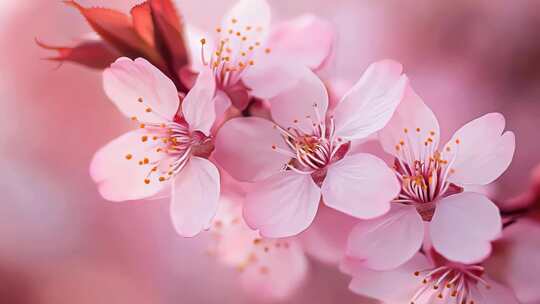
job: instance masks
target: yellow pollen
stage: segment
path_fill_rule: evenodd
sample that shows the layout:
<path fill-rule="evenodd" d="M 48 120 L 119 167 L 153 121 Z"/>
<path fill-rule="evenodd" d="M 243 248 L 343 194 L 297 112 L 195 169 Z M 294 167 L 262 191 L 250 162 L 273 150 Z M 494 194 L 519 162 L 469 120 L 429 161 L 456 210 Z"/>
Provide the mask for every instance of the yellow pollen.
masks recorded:
<path fill-rule="evenodd" d="M 144 158 L 143 162 L 144 164 L 148 164 L 149 163 L 149 159 L 148 158 Z"/>
<path fill-rule="evenodd" d="M 154 137 L 151 139 L 156 140 L 159 138 L 157 136 L 152 136 Z"/>
<path fill-rule="evenodd" d="M 254 61 L 252 60 L 250 60 L 249 63 L 252 67 L 254 65 Z"/>
<path fill-rule="evenodd" d="M 399 145 L 403 146 L 405 144 L 403 140 L 400 140 Z"/>
<path fill-rule="evenodd" d="M 143 165 L 143 161 L 139 161 L 138 165 L 139 163 L 139 165 Z"/>
<path fill-rule="evenodd" d="M 419 132 L 422 130 L 420 128 L 416 128 L 416 131 Z"/>
<path fill-rule="evenodd" d="M 237 19 L 235 18 L 234 18 L 230 21 L 234 24 L 237 23 Z"/>
<path fill-rule="evenodd" d="M 145 179 L 144 182 L 145 184 L 149 184 L 150 182 L 150 180 L 149 179 Z"/>
<path fill-rule="evenodd" d="M 404 128 L 404 133 L 408 133 L 408 129 L 406 128 Z"/>
<path fill-rule="evenodd" d="M 398 152 L 400 150 L 400 146 L 398 145 L 396 145 L 395 148 Z"/>
<path fill-rule="evenodd" d="M 255 239 L 254 238 L 253 243 L 256 245 L 260 244 L 262 240 L 260 239 Z"/>
<path fill-rule="evenodd" d="M 247 39 L 247 38 L 245 35 L 243 38 L 242 36 L 242 41 L 246 41 Z"/>
<path fill-rule="evenodd" d="M 231 29 L 229 29 L 228 32 L 229 34 L 233 34 L 233 30 Z"/>
<path fill-rule="evenodd" d="M 237 37 L 238 36 L 241 36 L 241 32 L 236 32 Z"/>
<path fill-rule="evenodd" d="M 146 108 L 145 112 L 146 111 L 148 113 L 152 112 L 152 109 L 150 108 Z"/>
<path fill-rule="evenodd" d="M 249 46 L 249 48 L 248 48 L 251 52 L 252 50 L 253 52 L 254 48 L 253 46 Z"/>
<path fill-rule="evenodd" d="M 162 175 L 160 178 L 159 176 L 159 181 L 161 182 L 165 181 L 165 179 Z"/>
<path fill-rule="evenodd" d="M 206 44 L 206 39 L 204 38 L 203 37 L 200 41 L 202 45 Z"/>
<path fill-rule="evenodd" d="M 450 147 L 446 147 L 446 151 L 449 152 L 451 151 L 451 148 Z"/>
<path fill-rule="evenodd" d="M 456 139 L 455 142 L 456 144 L 460 144 L 460 139 Z"/>
<path fill-rule="evenodd" d="M 124 157 L 128 160 L 132 159 L 132 154 L 128 154 Z"/>
<path fill-rule="evenodd" d="M 241 52 L 241 56 L 246 56 L 247 54 L 245 52 Z"/>
<path fill-rule="evenodd" d="M 418 272 L 417 270 L 414 274 L 415 276 L 419 276 L 420 274 L 419 270 Z"/>
<path fill-rule="evenodd" d="M 256 42 L 255 44 L 256 46 L 260 46 L 262 44 L 260 42 Z"/>
<path fill-rule="evenodd" d="M 216 32 L 220 33 L 222 31 L 221 28 L 216 28 Z"/>
<path fill-rule="evenodd" d="M 140 128 L 145 128 L 145 124 L 140 124 Z"/>
<path fill-rule="evenodd" d="M 151 171 L 154 172 L 155 172 L 159 169 L 157 167 L 153 167 Z"/>
<path fill-rule="evenodd" d="M 430 135 L 433 136 L 435 136 L 436 133 L 434 131 L 430 131 Z"/>
<path fill-rule="evenodd" d="M 138 118 L 134 116 L 132 117 L 131 118 L 132 121 L 136 121 L 137 119 Z"/>
<path fill-rule="evenodd" d="M 267 54 L 271 52 L 271 50 L 272 49 L 268 48 L 266 49 L 265 50 L 265 51 Z"/>
<path fill-rule="evenodd" d="M 146 142 L 148 139 L 148 137 L 146 136 L 142 136 L 141 139 L 142 142 Z"/>

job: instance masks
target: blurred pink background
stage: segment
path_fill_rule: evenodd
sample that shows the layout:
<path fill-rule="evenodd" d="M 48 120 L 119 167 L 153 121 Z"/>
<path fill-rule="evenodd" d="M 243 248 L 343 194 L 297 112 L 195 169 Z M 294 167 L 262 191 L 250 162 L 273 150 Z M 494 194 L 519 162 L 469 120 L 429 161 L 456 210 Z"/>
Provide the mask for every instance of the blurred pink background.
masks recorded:
<path fill-rule="evenodd" d="M 34 37 L 53 44 L 66 44 L 89 32 L 89 28 L 77 12 L 58 1 L 44 0 L 2 0 L 0 6 L 0 163 L 2 167 L 0 219 L 0 302 L 13 304 L 114 303 L 254 303 L 254 299 L 240 289 L 235 270 L 227 268 L 205 253 L 208 243 L 205 236 L 194 239 L 184 239 L 176 235 L 170 224 L 167 201 L 144 201 L 132 203 L 110 203 L 101 199 L 88 173 L 89 160 L 98 148 L 127 129 L 128 124 L 102 93 L 100 73 L 70 64 L 61 66 L 40 59 L 51 54 L 34 45 Z M 507 117 L 507 129 L 515 131 L 517 147 L 514 163 L 493 189 L 499 201 L 526 190 L 530 168 L 540 162 L 538 127 L 540 112 L 540 2 L 532 0 L 437 1 L 299 0 L 270 0 L 275 20 L 281 20 L 304 13 L 314 13 L 332 22 L 338 32 L 336 59 L 323 73 L 326 78 L 351 83 L 356 81 L 368 64 L 378 59 L 392 58 L 402 62 L 416 90 L 433 109 L 440 119 L 444 137 L 466 122 L 487 112 L 500 111 Z M 332 266 L 310 260 L 310 274 L 303 288 L 288 303 L 371 303 L 347 291 L 348 278 Z M 187 21 L 212 30 L 233 0 L 177 0 L 177 5 Z M 104 0 L 80 0 L 82 5 L 101 5 L 126 11 L 138 1 Z"/>

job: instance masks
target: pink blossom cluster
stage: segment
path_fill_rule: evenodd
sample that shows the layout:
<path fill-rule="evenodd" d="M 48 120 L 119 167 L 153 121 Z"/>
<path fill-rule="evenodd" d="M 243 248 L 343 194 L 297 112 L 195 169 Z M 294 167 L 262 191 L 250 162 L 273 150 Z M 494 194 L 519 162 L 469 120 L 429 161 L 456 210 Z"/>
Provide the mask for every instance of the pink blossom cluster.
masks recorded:
<path fill-rule="evenodd" d="M 213 33 L 205 33 L 188 23 L 184 26 L 186 65 L 171 69 L 165 56 L 120 56 L 103 71 L 103 86 L 107 95 L 120 112 L 133 122 L 134 128 L 101 148 L 91 160 L 90 174 L 103 198 L 114 202 L 169 198 L 171 222 L 178 234 L 185 237 L 211 235 L 209 252 L 223 263 L 240 270 L 239 278 L 247 290 L 272 299 L 285 299 L 301 286 L 308 273 L 308 255 L 333 265 L 352 277 L 350 288 L 353 292 L 387 303 L 507 304 L 540 297 L 537 291 L 519 289 L 527 280 L 519 276 L 521 269 L 498 268 L 503 262 L 492 263 L 494 257 L 512 261 L 538 254 L 521 242 L 512 242 L 512 251 L 497 243 L 518 227 L 537 224 L 532 221 L 508 222 L 491 198 L 474 190 L 492 183 L 510 166 L 515 150 L 515 134 L 505 130 L 505 119 L 500 113 L 488 113 L 464 125 L 445 143 L 440 143 L 442 131 L 435 115 L 413 88 L 400 63 L 390 60 L 375 61 L 346 93 L 337 95 L 321 71 L 332 61 L 336 34 L 330 24 L 310 14 L 276 24 L 272 23 L 269 5 L 263 0 L 240 0 L 224 17 Z M 374 155 L 357 149 L 367 142 L 378 142 L 387 155 Z M 517 252 L 507 259 L 499 258 L 510 252 Z"/>

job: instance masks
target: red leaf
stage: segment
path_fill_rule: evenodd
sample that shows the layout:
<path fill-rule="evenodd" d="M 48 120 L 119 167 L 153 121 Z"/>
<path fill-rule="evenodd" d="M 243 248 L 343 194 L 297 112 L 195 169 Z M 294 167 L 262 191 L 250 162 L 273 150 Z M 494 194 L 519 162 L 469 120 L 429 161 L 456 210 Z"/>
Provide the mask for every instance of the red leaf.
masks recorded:
<path fill-rule="evenodd" d="M 109 9 L 96 7 L 88 8 L 83 7 L 73 0 L 69 0 L 64 2 L 77 9 L 82 14 L 94 31 L 102 37 L 105 41 L 109 43 L 123 55 L 133 58 L 140 57 L 144 57 L 159 66 L 163 66 L 163 62 L 159 54 L 141 38 L 134 28 L 131 20 L 129 16 L 117 11 Z"/>
<path fill-rule="evenodd" d="M 133 21 L 133 26 L 135 30 L 139 35 L 146 43 L 152 47 L 155 47 L 154 32 L 154 27 L 152 19 L 150 6 L 148 2 L 144 2 L 135 6 L 131 9 L 131 13 Z"/>
<path fill-rule="evenodd" d="M 36 43 L 41 47 L 45 49 L 57 51 L 59 56 L 45 58 L 49 60 L 62 62 L 67 61 L 78 63 L 91 68 L 100 69 L 106 69 L 115 59 L 119 57 L 119 54 L 102 41 L 84 41 L 73 47 L 52 46 L 42 43 L 36 39 Z"/>
<path fill-rule="evenodd" d="M 167 64 L 168 68 L 179 91 L 185 91 L 186 89 L 181 82 L 179 78 L 180 69 L 188 64 L 188 56 L 184 37 L 183 28 L 174 6 L 170 0 L 149 0 L 154 27 L 154 31 L 156 47 Z"/>

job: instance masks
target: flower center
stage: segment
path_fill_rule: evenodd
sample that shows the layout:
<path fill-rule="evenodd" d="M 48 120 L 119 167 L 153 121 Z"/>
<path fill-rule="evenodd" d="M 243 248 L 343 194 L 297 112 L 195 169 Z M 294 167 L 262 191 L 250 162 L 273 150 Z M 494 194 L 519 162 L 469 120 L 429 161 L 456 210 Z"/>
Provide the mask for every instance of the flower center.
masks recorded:
<path fill-rule="evenodd" d="M 402 185 L 401 192 L 393 202 L 416 206 L 419 213 L 425 221 L 430 221 L 433 215 L 435 208 L 435 204 L 438 199 L 461 191 L 461 189 L 448 181 L 449 175 L 453 173 L 451 166 L 454 160 L 450 160 L 443 159 L 442 153 L 436 149 L 433 138 L 435 135 L 435 131 L 430 131 L 428 137 L 423 141 L 418 141 L 414 147 L 407 135 L 410 131 L 404 128 L 405 137 L 407 141 L 401 139 L 395 147 L 398 157 L 396 157 L 394 167 L 395 172 Z M 417 133 L 421 132 L 421 128 L 416 128 Z"/>
<path fill-rule="evenodd" d="M 175 117 L 174 121 L 164 119 L 164 122 L 160 123 L 139 122 L 135 116 L 130 119 L 139 123 L 139 128 L 143 130 L 141 133 L 140 142 L 143 147 L 135 149 L 142 152 L 137 153 L 137 160 L 132 153 L 125 154 L 125 159 L 129 161 L 137 161 L 139 166 L 143 166 L 148 167 L 148 171 L 143 180 L 144 184 L 149 184 L 153 182 L 164 182 L 171 179 L 182 170 L 192 155 L 198 155 L 205 156 L 207 150 L 211 149 L 211 139 L 200 132 L 190 132 L 188 124 L 183 118 Z M 152 112 L 158 116 L 163 116 L 147 106 L 146 112 Z M 139 102 L 144 104 L 143 98 L 139 98 Z"/>
<path fill-rule="evenodd" d="M 420 278 L 422 285 L 417 290 L 411 299 L 410 303 L 415 304 L 421 297 L 425 300 L 438 298 L 441 299 L 455 298 L 455 304 L 472 304 L 479 303 L 478 288 L 484 288 L 488 290 L 492 288 L 487 281 L 482 278 L 484 271 L 484 267 L 477 265 L 457 265 L 455 266 L 442 266 L 434 269 L 418 271 L 414 272 L 414 276 Z"/>
<path fill-rule="evenodd" d="M 282 134 L 284 140 L 287 145 L 287 149 L 280 148 L 275 144 L 271 146 L 273 150 L 286 155 L 290 157 L 290 161 L 285 165 L 285 169 L 292 170 L 302 174 L 311 174 L 317 184 L 321 184 L 326 174 L 326 169 L 328 165 L 344 157 L 350 146 L 348 142 L 342 142 L 342 139 L 335 137 L 334 119 L 330 116 L 328 126 L 321 118 L 319 113 L 317 104 L 313 105 L 316 115 L 315 119 L 308 115 L 305 117 L 313 128 L 307 131 L 301 127 L 297 118 L 292 122 L 298 126 L 285 128 L 275 125 L 275 126 Z"/>
<path fill-rule="evenodd" d="M 228 28 L 217 28 L 216 30 L 220 38 L 217 45 L 208 58 L 205 52 L 206 38 L 201 39 L 201 56 L 203 64 L 209 66 L 213 71 L 217 82 L 220 88 L 225 88 L 233 86 L 238 83 L 246 70 L 251 66 L 255 65 L 254 56 L 257 53 L 262 51 L 262 42 L 259 40 L 263 31 L 261 26 L 254 26 L 250 25 L 242 26 L 236 18 L 231 18 Z M 265 48 L 264 53 L 268 54 L 271 52 L 270 48 Z"/>

